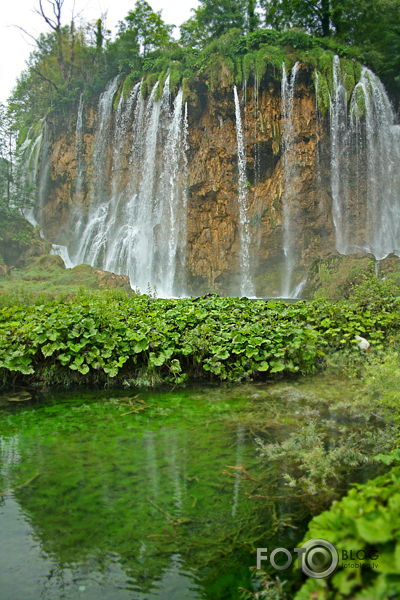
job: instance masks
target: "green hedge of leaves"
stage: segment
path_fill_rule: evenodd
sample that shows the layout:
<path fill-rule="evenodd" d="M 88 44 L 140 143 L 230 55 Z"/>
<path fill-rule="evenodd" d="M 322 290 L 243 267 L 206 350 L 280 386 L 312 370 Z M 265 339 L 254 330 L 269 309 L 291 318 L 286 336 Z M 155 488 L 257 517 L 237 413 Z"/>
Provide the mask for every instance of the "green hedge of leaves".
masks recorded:
<path fill-rule="evenodd" d="M 190 377 L 237 381 L 262 376 L 274 377 L 280 374 L 311 373 L 322 360 L 325 352 L 341 349 L 358 352 L 354 338 L 356 334 L 366 337 L 376 349 L 382 348 L 385 337 L 399 326 L 399 308 L 396 300 L 392 304 L 363 307 L 346 303 L 330 304 L 326 301 L 304 302 L 289 304 L 279 301 L 256 301 L 214 296 L 197 299 L 153 299 L 146 296 L 117 299 L 106 293 L 81 297 L 67 303 L 54 301 L 44 305 L 6 307 L 0 313 L 0 370 L 4 386 L 21 378 L 32 381 L 45 379 L 47 383 L 59 381 L 58 374 L 63 373 L 66 378 L 74 372 L 86 381 L 133 377 L 140 372 L 156 373 L 161 379 L 179 383 Z"/>

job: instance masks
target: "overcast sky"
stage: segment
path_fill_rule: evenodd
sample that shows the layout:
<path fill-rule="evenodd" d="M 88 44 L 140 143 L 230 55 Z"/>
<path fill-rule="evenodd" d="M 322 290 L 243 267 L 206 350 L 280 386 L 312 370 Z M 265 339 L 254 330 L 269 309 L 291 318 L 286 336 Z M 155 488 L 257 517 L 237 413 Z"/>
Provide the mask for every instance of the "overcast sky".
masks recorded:
<path fill-rule="evenodd" d="M 18 25 L 34 36 L 42 32 L 48 31 L 42 19 L 33 11 L 38 4 L 38 0 L 2 0 L 0 14 L 0 102 L 5 102 L 15 84 L 16 79 L 25 67 L 25 62 L 33 48 L 29 44 L 33 42 L 13 25 Z M 136 0 L 75 0 L 75 12 L 81 12 L 81 17 L 85 20 L 95 20 L 103 13 L 108 11 L 107 22 L 107 28 L 115 32 L 118 21 L 123 19 L 134 6 Z M 169 24 L 179 25 L 191 16 L 190 9 L 198 6 L 198 0 L 147 0 L 155 11 L 161 10 L 164 21 Z M 63 22 L 67 24 L 70 20 L 73 0 L 65 0 L 63 10 Z M 175 37 L 179 36 L 179 28 L 174 31 Z M 43 5 L 45 8 L 48 0 L 43 0 Z"/>

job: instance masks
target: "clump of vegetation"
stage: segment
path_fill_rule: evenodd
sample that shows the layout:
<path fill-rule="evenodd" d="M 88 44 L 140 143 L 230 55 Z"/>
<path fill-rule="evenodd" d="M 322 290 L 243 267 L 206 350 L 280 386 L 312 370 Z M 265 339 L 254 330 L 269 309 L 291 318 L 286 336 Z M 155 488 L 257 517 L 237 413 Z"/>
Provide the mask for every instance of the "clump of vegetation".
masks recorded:
<path fill-rule="evenodd" d="M 322 600 L 330 600 L 336 598 L 359 600 L 369 598 L 380 600 L 399 597 L 400 587 L 398 556 L 399 523 L 398 510 L 400 499 L 400 467 L 396 466 L 386 474 L 363 484 L 356 484 L 341 501 L 334 502 L 331 509 L 313 518 L 304 541 L 314 538 L 324 538 L 335 544 L 341 558 L 343 550 L 349 557 L 352 550 L 354 557 L 339 561 L 339 569 L 329 579 L 308 579 L 299 592 L 294 596 L 295 600 L 305 600 L 311 598 Z M 369 560 L 367 556 L 376 556 L 376 560 Z M 343 569 L 343 563 L 348 565 Z"/>
<path fill-rule="evenodd" d="M 356 285 L 352 285 L 349 297 L 350 301 L 357 303 L 362 306 L 375 306 L 377 303 L 381 306 L 385 306 L 389 310 L 396 298 L 400 296 L 400 289 L 392 279 L 385 277 L 379 277 L 373 273 L 364 273 L 362 279 L 363 280 Z"/>
<path fill-rule="evenodd" d="M 255 440 L 263 457 L 270 462 L 282 464 L 283 474 L 287 486 L 295 488 L 307 495 L 315 496 L 319 495 L 328 496 L 334 494 L 335 487 L 343 472 L 355 468 L 368 461 L 367 455 L 364 451 L 365 440 L 361 440 L 358 433 L 346 433 L 329 444 L 325 442 L 326 434 L 320 431 L 316 419 L 311 419 L 309 423 L 290 435 L 284 442 L 272 444 L 266 444 L 260 439 Z"/>
<path fill-rule="evenodd" d="M 43 381 L 57 383 L 60 372 L 79 372 L 83 382 L 134 379 L 138 370 L 156 371 L 163 380 L 181 383 L 190 377 L 235 381 L 267 376 L 273 378 L 299 373 L 310 373 L 325 365 L 324 354 L 346 349 L 350 352 L 359 353 L 354 335 L 365 335 L 377 349 L 383 348 L 383 341 L 398 329 L 398 304 L 394 302 L 392 311 L 386 311 L 385 307 L 371 311 L 344 302 L 333 304 L 320 301 L 288 305 L 280 301 L 252 301 L 245 299 L 210 297 L 175 300 L 154 299 L 147 296 L 116 299 L 106 293 L 79 295 L 66 303 L 64 298 L 38 306 L 16 306 L 5 308 L 0 312 L 0 333 L 1 337 L 0 366 L 4 384 L 10 384 L 22 377 L 28 381 Z"/>
<path fill-rule="evenodd" d="M 288 581 L 281 581 L 279 577 L 272 578 L 268 573 L 263 570 L 253 567 L 251 568 L 252 574 L 252 582 L 254 591 L 250 591 L 244 588 L 240 588 L 243 600 L 249 600 L 253 599 L 258 600 L 288 600 L 289 597 L 286 593 L 285 587 Z"/>

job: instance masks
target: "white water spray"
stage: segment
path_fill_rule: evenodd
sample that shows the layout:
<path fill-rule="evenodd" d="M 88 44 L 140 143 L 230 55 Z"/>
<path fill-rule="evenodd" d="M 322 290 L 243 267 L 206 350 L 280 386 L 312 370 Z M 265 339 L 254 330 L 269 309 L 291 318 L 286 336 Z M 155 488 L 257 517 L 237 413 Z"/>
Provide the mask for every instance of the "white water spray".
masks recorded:
<path fill-rule="evenodd" d="M 236 86 L 234 86 L 235 113 L 236 117 L 236 133 L 239 177 L 238 184 L 239 222 L 240 256 L 241 280 L 241 296 L 255 296 L 253 284 L 250 271 L 250 246 L 251 238 L 250 236 L 249 211 L 247 189 L 246 164 L 246 159 L 241 118 L 240 105 Z"/>
<path fill-rule="evenodd" d="M 297 61 L 291 71 L 290 78 L 287 77 L 285 63 L 282 66 L 281 100 L 282 128 L 282 155 L 284 188 L 282 196 L 283 210 L 282 224 L 283 232 L 283 248 L 285 259 L 284 271 L 282 279 L 281 297 L 291 298 L 293 268 L 295 267 L 295 262 L 293 242 L 293 214 L 292 205 L 296 197 L 297 161 L 295 142 L 295 135 L 293 118 L 294 96 L 296 77 L 298 70 L 299 63 Z"/>
<path fill-rule="evenodd" d="M 336 55 L 334 61 L 331 103 L 330 107 L 331 119 L 331 166 L 332 210 L 335 229 L 336 249 L 343 254 L 361 250 L 371 252 L 379 260 L 393 252 L 400 255 L 400 127 L 396 123 L 395 114 L 383 85 L 379 78 L 367 68 L 362 69 L 360 80 L 355 87 L 351 97 L 349 115 L 347 109 L 347 96 L 342 79 L 340 61 Z M 366 204 L 366 219 L 364 223 L 360 222 L 360 204 Z"/>
<path fill-rule="evenodd" d="M 126 102 L 121 96 L 114 118 L 112 112 L 113 99 L 117 86 L 117 80 L 111 82 L 99 100 L 98 121 L 92 158 L 92 170 L 102 174 L 93 183 L 90 199 L 90 209 L 73 257 L 74 263 L 83 262 L 117 273 L 128 274 L 132 285 L 145 292 L 148 286 L 157 287 L 158 294 L 166 297 L 174 295 L 176 288 L 176 263 L 182 263 L 186 237 L 186 163 L 187 109 L 183 110 L 183 92 L 179 90 L 171 110 L 169 80 L 167 76 L 161 95 L 161 99 L 157 98 L 159 83 L 154 87 L 146 104 L 142 98 L 141 83 L 136 84 Z M 111 172 L 111 184 L 106 179 L 106 172 Z M 124 159 L 128 154 L 129 170 Z M 107 153 L 107 147 L 112 147 L 112 153 Z"/>

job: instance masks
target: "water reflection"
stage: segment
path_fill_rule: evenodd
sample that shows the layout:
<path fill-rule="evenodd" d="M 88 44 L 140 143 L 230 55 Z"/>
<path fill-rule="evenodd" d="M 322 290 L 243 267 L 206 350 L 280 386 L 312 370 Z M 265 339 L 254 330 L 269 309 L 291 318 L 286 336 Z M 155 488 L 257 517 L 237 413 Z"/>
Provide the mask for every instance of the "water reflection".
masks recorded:
<path fill-rule="evenodd" d="M 4 497 L 1 511 L 2 539 L 0 562 L 3 575 L 0 585 L 0 598 L 75 598 L 78 593 L 87 598 L 105 598 L 171 598 L 235 597 L 238 585 L 248 583 L 247 566 L 252 560 L 247 551 L 245 561 L 239 556 L 232 558 L 234 536 L 240 540 L 246 534 L 237 535 L 241 521 L 249 518 L 239 472 L 222 475 L 228 467 L 255 460 L 251 441 L 245 441 L 245 426 L 230 427 L 228 417 L 246 398 L 223 405 L 208 400 L 206 393 L 194 403 L 190 397 L 181 398 L 176 409 L 171 409 L 171 400 L 160 394 L 153 397 L 153 410 L 145 414 L 122 417 L 118 399 L 98 402 L 93 399 L 37 406 L 8 416 L 9 427 L 1 437 L 1 466 L 0 489 L 5 490 L 26 481 L 37 471 L 41 474 L 35 482 Z M 215 563 L 226 554 L 231 555 L 222 569 L 226 581 L 218 582 L 222 568 Z M 207 589 L 211 582 L 215 590 L 212 597 Z M 236 571 L 244 573 L 244 577 L 238 577 Z"/>
<path fill-rule="evenodd" d="M 34 482 L 0 499 L 0 600 L 53 600 L 79 598 L 191 600 L 202 598 L 218 600 L 239 598 L 238 586 L 250 587 L 248 566 L 255 565 L 256 546 L 295 547 L 302 538 L 307 520 L 286 526 L 285 520 L 299 508 L 299 503 L 279 479 L 276 468 L 258 460 L 253 442 L 261 413 L 265 421 L 262 435 L 272 441 L 286 438 L 299 419 L 319 410 L 328 419 L 328 397 L 342 398 L 347 386 L 314 384 L 314 391 L 304 385 L 250 385 L 227 388 L 191 390 L 179 393 L 140 393 L 149 408 L 142 414 L 128 413 L 126 393 L 76 396 L 69 394 L 26 407 L 11 408 L 0 413 L 0 490 L 10 489 L 40 474 Z M 310 406 L 302 405 L 305 395 L 309 398 Z M 252 408 L 241 411 L 251 400 Z M 278 411 L 282 424 L 276 425 Z M 269 494 L 280 500 L 268 499 Z"/>
<path fill-rule="evenodd" d="M 201 587 L 196 583 L 194 573 L 184 568 L 178 554 L 171 556 L 166 567 L 155 582 L 152 589 L 146 593 L 140 592 L 140 583 L 127 575 L 118 555 L 112 552 L 100 566 L 96 557 L 89 557 L 82 563 L 66 565 L 57 562 L 56 558 L 43 552 L 40 543 L 27 517 L 23 513 L 17 502 L 11 497 L 0 507 L 1 530 L 0 561 L 1 566 L 0 589 L 1 600 L 40 599 L 46 600 L 55 598 L 69 600 L 80 598 L 87 600 L 112 600 L 116 598 L 123 600 L 162 600 L 196 600 L 203 597 Z"/>

